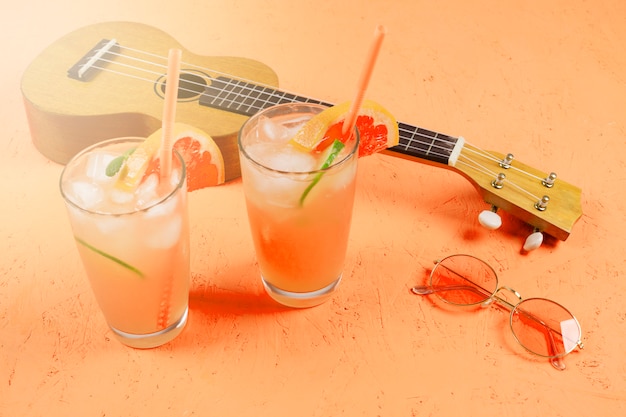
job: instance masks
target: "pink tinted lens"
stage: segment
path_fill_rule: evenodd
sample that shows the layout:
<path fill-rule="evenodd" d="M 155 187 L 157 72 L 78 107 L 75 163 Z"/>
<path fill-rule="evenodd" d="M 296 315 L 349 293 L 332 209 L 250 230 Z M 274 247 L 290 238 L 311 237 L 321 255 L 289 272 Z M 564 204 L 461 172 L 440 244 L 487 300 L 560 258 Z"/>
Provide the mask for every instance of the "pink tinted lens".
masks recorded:
<path fill-rule="evenodd" d="M 467 255 L 454 255 L 443 259 L 438 263 L 431 274 L 431 287 L 438 288 L 437 295 L 445 301 L 453 304 L 464 305 L 472 305 L 481 303 L 489 299 L 493 294 L 497 287 L 497 277 L 495 272 L 489 265 L 474 257 Z"/>
<path fill-rule="evenodd" d="M 546 357 L 560 357 L 570 352 L 576 347 L 581 335 L 580 326 L 572 314 L 562 306 L 550 300 L 538 298 L 524 300 L 518 304 L 512 312 L 510 323 L 512 331 L 520 344 L 532 353 Z"/>

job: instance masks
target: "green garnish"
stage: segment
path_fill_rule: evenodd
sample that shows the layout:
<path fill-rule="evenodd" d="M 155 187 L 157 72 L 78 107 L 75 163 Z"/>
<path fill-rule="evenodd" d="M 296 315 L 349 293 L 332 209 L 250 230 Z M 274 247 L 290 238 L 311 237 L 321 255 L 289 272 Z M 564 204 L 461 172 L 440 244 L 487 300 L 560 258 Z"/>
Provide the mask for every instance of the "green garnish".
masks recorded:
<path fill-rule="evenodd" d="M 128 150 L 121 155 L 115 158 L 107 165 L 105 173 L 108 177 L 112 177 L 118 173 L 121 168 L 123 164 L 134 151 L 136 149 L 134 148 Z"/>
<path fill-rule="evenodd" d="M 345 144 L 339 140 L 335 139 L 331 146 L 330 151 L 326 159 L 322 165 L 320 169 L 321 170 L 327 169 L 332 163 L 339 153 L 345 146 Z M 305 190 L 300 198 L 299 202 L 301 207 L 303 204 L 305 199 L 311 190 L 320 180 L 325 172 L 319 172 Z"/>
<path fill-rule="evenodd" d="M 144 274 L 139 270 L 131 265 L 114 256 L 100 250 L 89 244 L 83 240 L 75 236 L 75 240 L 87 248 L 104 257 L 113 261 L 135 273 L 140 277 L 143 278 Z"/>

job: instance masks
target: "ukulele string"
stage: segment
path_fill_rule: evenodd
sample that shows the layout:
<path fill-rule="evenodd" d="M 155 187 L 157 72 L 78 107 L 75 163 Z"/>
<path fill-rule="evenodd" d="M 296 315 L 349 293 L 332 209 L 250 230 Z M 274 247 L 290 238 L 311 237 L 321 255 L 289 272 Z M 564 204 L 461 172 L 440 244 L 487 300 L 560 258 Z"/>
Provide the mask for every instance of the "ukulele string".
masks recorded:
<path fill-rule="evenodd" d="M 478 155 L 488 159 L 499 164 L 502 160 L 477 147 L 473 145 L 475 149 L 468 148 L 467 150 Z M 516 171 L 520 173 L 528 176 L 536 180 L 541 181 L 544 179 L 531 173 L 518 168 L 514 165 L 510 165 L 509 170 Z"/>
<path fill-rule="evenodd" d="M 191 63 L 183 62 L 185 66 L 221 75 L 226 77 L 253 86 L 240 85 L 242 92 L 235 93 L 230 92 L 227 97 L 221 98 L 222 102 L 239 103 L 236 98 L 241 97 L 245 98 L 250 97 L 242 91 L 247 90 L 254 92 L 258 86 L 268 90 L 263 92 L 279 99 L 285 99 L 286 94 L 294 95 L 293 102 L 299 95 L 284 90 L 280 91 L 269 85 Z M 449 157 L 449 147 L 438 144 L 433 141 L 435 139 L 449 146 L 453 146 L 455 142 L 445 139 L 433 137 L 415 130 L 409 133 L 410 138 L 406 148 L 422 149 L 414 146 L 414 142 L 420 145 L 427 145 L 429 154 L 446 159 Z M 166 68 L 167 57 L 118 44 L 119 48 L 132 52 L 163 60 L 163 64 L 127 54 L 109 51 L 108 54 L 126 59 L 139 64 L 156 67 L 162 69 Z M 116 65 L 126 69 L 137 71 L 157 76 L 162 76 L 163 72 L 100 57 L 98 61 L 105 62 L 110 65 Z M 484 174 L 491 175 L 495 178 L 498 174 L 466 155 L 460 155 L 457 162 L 472 168 Z M 92 68 L 147 82 L 153 85 L 158 84 L 155 80 L 126 72 L 105 67 L 94 64 Z M 475 149 L 467 148 L 465 149 L 494 162 L 500 163 L 500 159 L 474 145 Z M 512 166 L 508 168 L 541 181 L 540 177 L 516 167 Z M 512 186 L 538 200 L 540 198 L 511 181 L 506 182 Z M 205 84 L 185 79 L 185 84 L 204 88 Z M 190 93 L 197 93 L 197 91 L 179 86 L 179 90 Z M 275 104 L 273 101 L 265 100 L 269 104 Z M 416 136 L 427 140 L 416 140 Z M 460 158 L 466 158 L 469 162 L 464 161 Z M 228 98 L 234 94 L 235 98 Z M 407 128 L 400 131 L 407 132 Z M 310 99 L 316 102 L 321 100 Z M 184 69 L 180 74 L 185 74 Z"/>
<path fill-rule="evenodd" d="M 400 129 L 404 132 L 410 132 L 411 137 L 408 144 L 404 145 L 408 148 L 417 149 L 422 149 L 412 144 L 416 141 L 418 145 L 425 145 L 429 146 L 428 154 L 445 159 L 449 158 L 449 147 L 434 143 L 433 139 L 437 139 L 439 142 L 443 142 L 452 147 L 456 142 L 449 139 L 436 138 L 416 131 L 410 131 L 406 129 Z M 479 163 L 478 160 L 464 154 L 460 154 L 456 164 L 461 164 L 466 166 L 491 177 L 496 178 L 498 173 Z M 490 160 L 499 164 L 501 160 L 489 153 L 471 144 L 474 149 L 470 147 L 465 147 L 466 150 L 484 158 Z M 512 181 L 508 179 L 507 184 L 530 196 L 535 201 L 541 199 L 528 190 Z M 530 176 L 540 180 L 540 178 L 530 173 L 526 173 Z M 415 140 L 415 135 L 427 140 Z M 525 173 L 525 171 L 514 168 L 521 173 Z"/>
<path fill-rule="evenodd" d="M 276 87 L 265 83 L 243 77 L 233 75 L 229 73 L 187 62 L 181 62 L 188 67 L 212 73 L 259 87 L 263 87 L 275 91 Z M 118 45 L 123 49 L 134 52 L 139 54 L 143 54 L 163 60 L 167 62 L 167 57 L 126 46 Z M 281 90 L 285 94 L 290 94 L 297 95 L 297 93 L 286 90 Z M 162 65 L 153 63 L 151 64 L 156 65 L 166 68 L 166 65 Z M 191 83 L 200 86 L 204 86 L 204 84 L 198 83 Z M 121 54 L 115 54 L 119 56 L 125 56 Z M 150 63 L 149 61 L 145 61 L 143 62 Z M 251 87 L 250 91 L 254 91 Z"/>
<path fill-rule="evenodd" d="M 142 64 L 154 66 L 162 69 L 166 69 L 167 57 L 142 50 L 117 44 L 120 49 L 158 59 L 163 61 L 163 64 L 134 56 L 129 54 L 111 51 L 107 51 L 107 55 L 119 57 Z M 183 61 L 181 64 L 187 67 L 213 73 L 222 76 L 258 87 L 266 88 L 273 91 L 277 91 L 274 86 L 257 81 L 238 76 L 218 70 Z M 155 71 L 136 66 L 121 63 L 101 57 L 98 61 L 106 62 L 111 65 L 119 65 L 132 70 L 140 71 L 159 76 L 164 73 L 161 71 Z M 154 84 L 157 84 L 154 80 L 120 72 L 95 65 L 91 68 L 115 73 L 119 75 L 125 75 Z M 189 80 L 185 80 L 185 84 L 203 88 L 207 86 L 202 83 Z M 197 93 L 197 91 L 184 88 L 179 86 L 179 90 L 191 93 Z M 285 90 L 282 90 L 284 94 L 290 94 L 297 95 L 296 93 Z M 181 74 L 193 74 L 182 70 L 181 70 Z M 256 90 L 251 87 L 243 87 L 252 91 Z M 101 50 L 97 50 L 93 52 L 96 54 Z M 310 99 L 312 100 L 322 102 L 321 100 Z"/>
<path fill-rule="evenodd" d="M 217 100 L 221 104 L 230 103 L 229 108 L 232 109 L 232 104 L 238 104 L 237 109 L 242 106 L 242 102 L 235 99 L 227 98 L 235 94 L 235 97 L 249 98 L 244 92 L 252 93 L 258 91 L 258 87 L 262 87 L 268 95 L 277 96 L 275 88 L 241 78 L 236 79 L 233 75 L 192 64 L 187 63 L 183 63 L 184 65 L 226 76 L 230 79 L 229 84 L 233 85 L 232 81 L 237 81 L 236 85 L 242 91 L 239 93 L 235 93 L 222 90 L 228 94 L 224 97 L 219 97 L 219 94 L 213 97 L 213 103 Z M 91 65 L 91 68 L 147 82 L 153 85 L 157 85 L 157 81 L 127 72 L 110 68 L 109 66 L 116 66 L 135 71 L 157 76 L 159 77 L 163 75 L 163 71 L 156 71 L 135 65 L 131 65 L 105 58 L 101 58 L 97 60 L 110 65 L 106 67 L 95 64 Z M 199 92 L 208 86 L 203 83 L 194 81 L 191 79 L 185 79 L 184 85 L 179 85 L 178 91 L 189 93 L 191 96 L 202 95 L 208 97 L 212 97 L 204 92 Z M 129 60 L 151 65 L 162 68 L 167 66 L 126 55 L 109 51 L 109 55 L 114 55 Z M 270 100 L 263 100 L 257 96 L 256 100 L 271 105 L 276 103 Z M 249 105 L 249 110 L 255 109 L 257 112 L 265 107 Z M 181 75 L 197 75 L 181 69 Z M 295 95 L 284 90 L 282 92 L 283 97 L 288 94 Z M 312 99 L 305 100 L 320 103 L 323 101 Z M 161 58 L 157 55 L 146 53 L 153 56 Z M 196 87 L 199 89 L 192 89 Z"/>
<path fill-rule="evenodd" d="M 496 172 L 491 170 L 477 161 L 464 155 L 460 155 L 457 164 L 465 165 L 466 166 L 491 177 L 496 178 L 497 174 Z M 517 184 L 513 181 L 507 180 L 506 184 L 511 186 L 515 188 L 521 192 L 526 194 L 532 198 L 535 202 L 540 200 L 540 197 L 535 195 L 531 192 L 527 190 L 522 186 Z M 466 159 L 467 161 L 460 159 L 462 158 Z M 487 152 L 485 155 L 489 155 Z"/>
<path fill-rule="evenodd" d="M 405 134 L 404 137 L 408 138 L 408 143 L 402 144 L 407 150 L 410 149 L 417 153 L 419 152 L 423 153 L 444 159 L 447 159 L 450 155 L 450 148 L 453 148 L 456 142 L 448 139 L 437 138 L 436 134 L 433 136 L 423 133 L 417 131 L 417 128 L 411 129 L 407 129 L 399 126 L 399 132 Z M 425 147 L 429 149 L 426 152 L 422 149 Z"/>

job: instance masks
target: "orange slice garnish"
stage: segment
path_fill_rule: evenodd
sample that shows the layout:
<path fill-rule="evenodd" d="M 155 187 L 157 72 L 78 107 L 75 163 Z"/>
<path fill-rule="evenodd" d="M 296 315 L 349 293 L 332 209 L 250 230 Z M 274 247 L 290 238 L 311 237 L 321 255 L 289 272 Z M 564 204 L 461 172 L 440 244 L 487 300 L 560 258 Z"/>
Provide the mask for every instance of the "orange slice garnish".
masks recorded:
<path fill-rule="evenodd" d="M 359 149 L 359 156 L 367 156 L 398 144 L 399 140 L 398 124 L 393 115 L 381 105 L 371 100 L 365 100 L 360 109 L 356 121 L 356 125 L 359 131 L 360 140 Z M 291 141 L 294 146 L 307 152 L 320 151 L 326 149 L 336 138 L 344 142 L 349 138 L 342 135 L 343 124 L 350 108 L 350 101 L 326 109 L 312 118 L 299 130 Z"/>

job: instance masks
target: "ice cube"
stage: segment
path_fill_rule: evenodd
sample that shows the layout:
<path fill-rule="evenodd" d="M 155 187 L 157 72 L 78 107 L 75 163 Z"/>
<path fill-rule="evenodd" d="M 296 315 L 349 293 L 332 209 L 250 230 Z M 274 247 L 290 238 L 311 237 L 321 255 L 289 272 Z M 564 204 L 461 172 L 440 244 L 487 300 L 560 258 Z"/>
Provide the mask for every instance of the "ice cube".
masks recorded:
<path fill-rule="evenodd" d="M 333 175 L 328 177 L 328 183 L 335 189 L 343 189 L 348 187 L 348 186 L 353 180 L 356 174 L 358 160 L 357 163 L 351 163 L 346 166 L 340 168 L 335 172 L 333 172 Z"/>
<path fill-rule="evenodd" d="M 250 144 L 245 147 L 245 151 L 251 160 L 264 164 L 263 156 L 269 152 L 269 145 L 260 143 Z"/>
<path fill-rule="evenodd" d="M 86 212 L 72 205 L 68 204 L 67 203 L 66 207 L 68 211 L 70 220 L 74 228 L 78 229 L 84 227 L 84 225 L 90 223 L 90 218 Z"/>
<path fill-rule="evenodd" d="M 145 212 L 144 216 L 147 220 L 158 219 L 167 216 L 173 215 L 176 209 L 179 202 L 179 198 L 177 194 L 159 204 L 154 206 L 150 208 Z"/>
<path fill-rule="evenodd" d="M 110 198 L 113 203 L 120 205 L 124 205 L 130 203 L 134 198 L 134 194 L 129 192 L 124 191 L 113 187 L 110 191 Z"/>
<path fill-rule="evenodd" d="M 308 184 L 308 181 L 303 181 L 306 176 L 287 176 L 275 173 L 269 173 L 265 170 L 260 170 L 256 167 L 252 166 L 248 166 L 242 174 L 246 175 L 244 181 L 248 197 L 253 199 L 260 198 L 268 203 L 281 207 L 292 207 L 297 205 L 300 196 Z"/>
<path fill-rule="evenodd" d="M 279 124 L 274 123 L 271 119 L 267 118 L 268 117 L 260 116 L 258 123 L 259 127 L 258 128 L 261 133 L 262 131 L 262 136 L 270 140 L 274 141 L 278 140 L 283 137 L 283 127 Z"/>
<path fill-rule="evenodd" d="M 259 119 L 258 124 L 259 131 L 262 132 L 261 136 L 267 140 L 284 143 L 293 137 L 296 133 L 311 116 L 306 115 L 296 119 L 290 119 L 285 122 L 281 121 L 281 118 L 276 118 L 272 119 L 262 116 Z"/>
<path fill-rule="evenodd" d="M 251 158 L 263 165 L 278 171 L 291 172 L 291 174 L 284 174 L 280 172 L 273 172 L 258 167 L 253 164 L 246 163 L 243 167 L 246 175 L 246 188 L 254 191 L 255 195 L 263 195 L 263 199 L 278 206 L 290 207 L 298 204 L 300 196 L 311 180 L 311 175 L 306 173 L 318 168 L 316 160 L 312 155 L 300 151 L 289 146 L 281 145 L 273 145 L 264 143 L 252 145 L 246 149 Z"/>
<path fill-rule="evenodd" d="M 163 219 L 150 228 L 148 233 L 145 235 L 146 243 L 149 247 L 160 249 L 166 249 L 175 245 L 178 241 L 181 233 L 182 225 L 182 218 L 179 216 L 175 216 L 168 219 Z"/>
<path fill-rule="evenodd" d="M 157 197 L 157 188 L 159 184 L 158 174 L 154 173 L 150 175 L 140 184 L 135 193 L 137 200 L 137 208 L 146 207 L 151 203 L 149 202 L 155 201 Z"/>
<path fill-rule="evenodd" d="M 154 248 L 168 248 L 176 244 L 179 238 L 182 226 L 182 215 L 176 211 L 182 200 L 179 193 L 165 201 L 147 210 L 143 215 L 144 223 L 142 227 L 148 232 L 144 232 L 147 245 Z"/>
<path fill-rule="evenodd" d="M 316 169 L 316 160 L 312 155 L 300 151 L 290 146 L 281 145 L 277 146 L 265 143 L 260 143 L 248 146 L 245 150 L 252 159 L 269 168 L 276 170 L 288 172 L 308 172 Z"/>
<path fill-rule="evenodd" d="M 94 219 L 94 223 L 99 232 L 105 235 L 129 236 L 133 234 L 133 228 L 132 230 L 133 223 L 131 219 L 127 216 L 104 215 Z"/>
<path fill-rule="evenodd" d="M 93 208 L 104 200 L 104 191 L 102 187 L 95 183 L 84 181 L 76 181 L 70 184 L 72 200 L 80 207 L 84 209 L 89 209 Z"/>
<path fill-rule="evenodd" d="M 285 140 L 289 140 L 295 136 L 296 134 L 304 125 L 311 117 L 310 115 L 303 115 L 302 117 L 296 118 L 291 119 L 283 124 L 283 132 Z"/>
<path fill-rule="evenodd" d="M 273 169 L 288 172 L 308 172 L 316 169 L 316 160 L 312 155 L 300 151 L 288 146 L 286 146 L 278 152 L 268 154 L 266 162 L 267 166 Z"/>
<path fill-rule="evenodd" d="M 88 155 L 85 172 L 87 176 L 95 181 L 100 182 L 104 182 L 111 181 L 113 177 L 108 177 L 106 174 L 106 168 L 108 165 L 117 155 L 106 152 L 96 152 Z"/>

